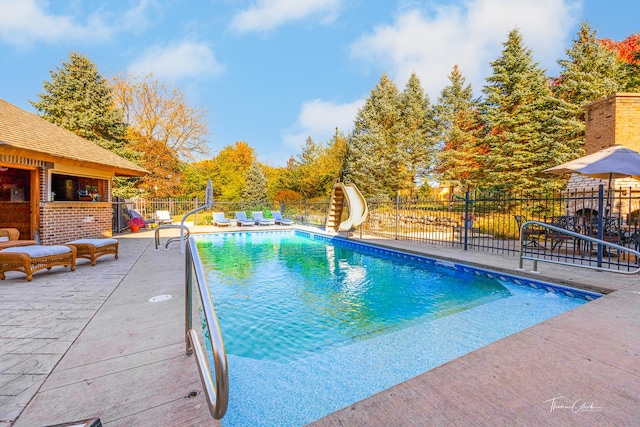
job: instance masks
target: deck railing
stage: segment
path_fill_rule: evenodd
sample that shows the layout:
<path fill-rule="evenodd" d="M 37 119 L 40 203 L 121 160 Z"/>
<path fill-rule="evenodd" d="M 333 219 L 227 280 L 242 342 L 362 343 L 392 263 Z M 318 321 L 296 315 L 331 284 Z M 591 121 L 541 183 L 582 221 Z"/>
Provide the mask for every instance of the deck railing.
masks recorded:
<path fill-rule="evenodd" d="M 228 375 L 226 353 L 224 343 L 216 314 L 209 292 L 194 238 L 190 237 L 186 246 L 186 271 L 185 282 L 186 286 L 185 299 L 186 306 L 185 310 L 186 352 L 188 356 L 195 354 L 196 362 L 210 413 L 216 419 L 221 419 L 225 414 L 228 406 L 229 390 Z M 197 331 L 193 327 L 193 305 L 194 289 L 197 293 L 202 310 L 201 316 L 205 340 L 208 340 L 212 351 L 215 377 L 211 375 L 211 369 L 208 356 L 201 346 Z"/>

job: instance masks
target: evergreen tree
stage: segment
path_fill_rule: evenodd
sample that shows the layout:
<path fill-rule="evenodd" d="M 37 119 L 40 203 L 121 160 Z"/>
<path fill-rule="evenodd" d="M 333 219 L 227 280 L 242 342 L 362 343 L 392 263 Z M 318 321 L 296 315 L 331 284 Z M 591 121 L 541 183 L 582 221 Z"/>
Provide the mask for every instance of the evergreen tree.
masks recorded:
<path fill-rule="evenodd" d="M 471 84 L 465 85 L 466 80 L 456 64 L 449 77 L 450 85 L 446 86 L 442 91 L 436 107 L 436 121 L 439 131 L 440 149 L 438 153 L 436 171 L 441 178 L 441 182 L 447 182 L 451 187 L 459 186 L 466 190 L 474 189 L 480 180 L 483 172 L 482 163 L 482 158 L 486 153 L 486 147 L 481 144 L 481 138 L 485 127 L 480 114 L 480 105 L 479 100 L 474 98 Z"/>
<path fill-rule="evenodd" d="M 501 56 L 491 63 L 493 74 L 486 79 L 488 84 L 482 89 L 485 95 L 485 109 L 484 116 L 489 128 L 484 140 L 489 150 L 485 158 L 486 177 L 483 184 L 499 189 L 524 190 L 534 188 L 541 188 L 550 181 L 551 177 L 541 172 L 556 163 L 549 161 L 554 158 L 552 136 L 545 133 L 544 123 L 548 122 L 552 112 L 548 110 L 551 94 L 545 73 L 533 59 L 531 50 L 523 46 L 522 38 L 518 30 L 512 30 L 509 35 Z"/>
<path fill-rule="evenodd" d="M 255 209 L 263 209 L 269 207 L 269 202 L 267 192 L 267 181 L 258 163 L 254 162 L 247 172 L 245 185 L 242 191 L 242 200 Z"/>
<path fill-rule="evenodd" d="M 392 195 L 402 187 L 404 175 L 404 164 L 399 154 L 398 128 L 400 121 L 400 109 L 399 92 L 396 86 L 384 73 L 375 88 L 371 92 L 364 105 L 359 111 L 355 120 L 353 132 L 348 139 L 348 149 L 344 167 L 344 179 L 355 183 L 365 195 Z"/>
<path fill-rule="evenodd" d="M 587 104 L 612 94 L 620 89 L 619 82 L 621 71 L 614 51 L 603 44 L 596 38 L 596 31 L 592 31 L 588 23 L 583 21 L 571 48 L 566 50 L 567 58 L 557 61 L 561 67 L 560 76 L 552 81 L 552 90 L 556 98 L 555 117 L 556 142 L 563 146 L 562 154 L 558 155 L 556 160 L 558 164 L 584 155 L 584 140 L 585 122 L 584 109 Z"/>
<path fill-rule="evenodd" d="M 132 161 L 137 157 L 136 153 L 130 149 L 125 138 L 126 127 L 123 118 L 122 112 L 114 107 L 112 93 L 106 81 L 98 71 L 96 65 L 86 57 L 76 52 L 70 52 L 69 62 L 63 62 L 61 67 L 50 73 L 52 82 L 44 81 L 44 92 L 38 95 L 39 101 L 30 101 L 43 118 Z"/>
<path fill-rule="evenodd" d="M 413 72 L 404 90 L 400 95 L 400 126 L 398 130 L 398 155 L 400 159 L 402 175 L 399 176 L 401 188 L 413 192 L 418 176 L 430 168 L 430 160 L 433 156 L 434 136 L 435 125 L 433 115 L 433 110 L 430 105 L 429 97 L 424 92 L 419 79 Z"/>

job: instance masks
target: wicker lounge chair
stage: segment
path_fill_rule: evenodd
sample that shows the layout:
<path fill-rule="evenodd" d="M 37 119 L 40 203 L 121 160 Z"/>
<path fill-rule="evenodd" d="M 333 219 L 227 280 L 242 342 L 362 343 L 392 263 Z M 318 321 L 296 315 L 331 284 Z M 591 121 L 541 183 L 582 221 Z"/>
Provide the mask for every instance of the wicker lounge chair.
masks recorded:
<path fill-rule="evenodd" d="M 45 268 L 50 269 L 54 266 L 60 265 L 65 266 L 70 266 L 72 271 L 74 271 L 77 251 L 75 247 L 66 245 L 50 246 L 33 245 L 31 246 L 26 246 L 7 248 L 0 252 L 0 280 L 5 280 L 5 272 L 10 271 L 14 271 L 25 272 L 27 281 L 31 281 L 33 277 L 33 273 Z"/>
<path fill-rule="evenodd" d="M 20 233 L 18 229 L 14 228 L 0 228 L 0 250 L 11 247 L 22 246 L 36 245 L 36 241 L 32 240 L 19 240 Z"/>
<path fill-rule="evenodd" d="M 96 263 L 96 259 L 104 255 L 112 254 L 115 255 L 115 259 L 118 259 L 118 240 L 111 238 L 97 238 L 95 239 L 79 239 L 67 243 L 67 245 L 74 246 L 77 250 L 77 258 L 84 258 L 90 260 L 93 267 Z"/>

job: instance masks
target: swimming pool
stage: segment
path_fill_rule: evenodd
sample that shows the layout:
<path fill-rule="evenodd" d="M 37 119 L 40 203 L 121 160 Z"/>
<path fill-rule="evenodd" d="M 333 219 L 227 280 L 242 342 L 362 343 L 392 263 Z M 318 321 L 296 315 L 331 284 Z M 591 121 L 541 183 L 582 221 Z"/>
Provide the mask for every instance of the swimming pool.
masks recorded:
<path fill-rule="evenodd" d="M 303 425 L 485 345 L 597 298 L 597 294 L 565 288 L 363 244 L 357 242 L 298 231 L 231 233 L 197 236 L 198 248 L 224 337 L 228 357 L 230 392 L 229 407 L 222 425 Z"/>

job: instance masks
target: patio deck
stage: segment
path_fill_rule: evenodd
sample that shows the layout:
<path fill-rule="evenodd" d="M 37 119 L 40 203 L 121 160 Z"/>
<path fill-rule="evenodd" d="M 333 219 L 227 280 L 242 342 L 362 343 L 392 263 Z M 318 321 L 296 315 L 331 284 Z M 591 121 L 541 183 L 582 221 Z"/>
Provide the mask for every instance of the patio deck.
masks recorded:
<path fill-rule="evenodd" d="M 87 260 L 79 260 L 75 273 L 59 267 L 34 274 L 33 282 L 27 282 L 21 274 L 10 272 L 0 284 L 0 426 L 41 426 L 99 417 L 105 426 L 173 426 L 220 425 L 209 416 L 193 358 L 184 357 L 184 260 L 176 242 L 169 251 L 154 251 L 153 232 L 149 231 L 120 236 L 120 259 L 104 256 L 92 268 Z M 536 278 L 609 293 L 604 297 L 480 349 L 316 421 L 313 426 L 518 425 L 637 425 L 640 413 L 640 284 L 638 277 L 564 267 L 541 263 Z M 368 238 L 375 243 L 514 273 L 518 263 L 515 257 L 449 249 L 407 242 Z M 171 300 L 148 302 L 151 297 L 172 294 Z M 194 227 L 191 232 L 220 231 L 214 227 Z M 194 398 L 187 398 L 193 390 L 199 392 Z"/>

